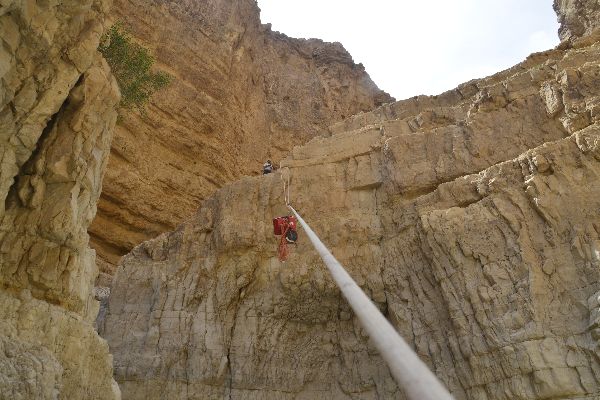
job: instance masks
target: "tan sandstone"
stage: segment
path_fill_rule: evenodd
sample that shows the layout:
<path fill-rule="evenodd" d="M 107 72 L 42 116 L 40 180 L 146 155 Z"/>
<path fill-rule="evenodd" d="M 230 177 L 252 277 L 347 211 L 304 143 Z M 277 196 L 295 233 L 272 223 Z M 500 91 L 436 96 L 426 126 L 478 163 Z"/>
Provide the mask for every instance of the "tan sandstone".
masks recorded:
<path fill-rule="evenodd" d="M 295 148 L 283 164 L 291 169 L 291 202 L 404 337 L 458 399 L 496 400 L 595 399 L 600 398 L 600 303 L 600 41 L 590 40 L 591 36 L 566 42 L 557 49 L 532 55 L 523 63 L 486 79 L 471 81 L 439 96 L 423 96 L 382 106 L 372 112 L 359 114 L 330 127 L 331 134 Z M 100 325 L 115 357 L 115 375 L 126 399 L 400 399 L 404 397 L 302 232 L 288 262 L 278 262 L 270 218 L 286 213 L 280 172 L 263 177 L 248 177 L 227 185 L 206 200 L 195 215 L 172 231 L 140 245 L 124 258 L 114 280 L 106 317 Z"/>
<path fill-rule="evenodd" d="M 102 0 L 73 2 L 12 0 L 0 2 L 0 352 L 0 399 L 120 399 L 120 392 L 112 376 L 112 360 L 106 343 L 92 328 L 99 304 L 92 298 L 92 290 L 97 274 L 94 251 L 89 248 L 87 229 L 94 216 L 101 189 L 102 177 L 107 164 L 120 92 L 106 64 L 96 51 L 102 30 L 101 22 L 111 3 Z"/>
<path fill-rule="evenodd" d="M 261 25 L 255 0 L 188 0 L 166 1 L 116 0 L 111 17 L 127 23 L 135 37 L 156 55 L 158 66 L 175 77 L 170 86 L 153 97 L 145 118 L 135 113 L 126 113 L 116 131 L 97 216 L 90 229 L 92 244 L 103 261 L 100 267 L 110 273 L 119 258 L 141 242 L 174 228 L 197 209 L 202 201 L 223 185 L 245 175 L 257 175 L 266 159 L 272 158 L 276 163 L 295 146 L 327 132 L 327 125 L 362 111 L 369 111 L 392 98 L 377 88 L 361 65 L 356 65 L 346 50 L 338 43 L 327 43 L 314 39 L 308 40 L 292 39 L 270 30 L 270 25 Z"/>

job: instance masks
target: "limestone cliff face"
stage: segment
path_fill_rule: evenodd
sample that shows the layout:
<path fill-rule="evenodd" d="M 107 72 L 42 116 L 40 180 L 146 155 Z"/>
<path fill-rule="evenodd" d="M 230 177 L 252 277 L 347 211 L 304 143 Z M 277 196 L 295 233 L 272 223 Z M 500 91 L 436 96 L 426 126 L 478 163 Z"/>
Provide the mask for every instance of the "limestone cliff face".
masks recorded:
<path fill-rule="evenodd" d="M 554 0 L 554 8 L 558 15 L 561 26 L 559 30 L 559 35 L 562 40 L 567 40 L 591 34 L 596 29 L 600 27 L 600 1 L 596 0 Z"/>
<path fill-rule="evenodd" d="M 117 128 L 97 216 L 90 229 L 93 246 L 104 260 L 114 263 L 137 244 L 173 228 L 196 210 L 201 201 L 225 184 L 245 175 L 256 175 L 267 158 L 277 161 L 294 146 L 326 132 L 327 125 L 361 111 L 368 111 L 392 99 L 376 87 L 361 65 L 356 65 L 340 44 L 325 43 L 319 40 L 296 40 L 271 31 L 269 27 L 260 23 L 259 11 L 254 0 L 164 1 L 116 0 L 112 18 L 125 21 L 139 40 L 151 49 L 157 57 L 159 66 L 174 76 L 173 84 L 153 98 L 146 117 L 128 113 Z"/>
<path fill-rule="evenodd" d="M 6 1 L 0 3 L 0 341 L 0 399 L 119 399 L 120 394 L 112 375 L 112 361 L 105 341 L 91 327 L 99 306 L 92 297 L 92 287 L 98 273 L 93 250 L 89 249 L 87 229 L 95 213 L 103 173 L 107 164 L 119 95 L 118 86 L 96 50 L 102 29 L 100 22 L 111 4 L 107 1 L 56 2 Z"/>
<path fill-rule="evenodd" d="M 384 313 L 458 399 L 522 400 L 599 398 L 600 390 L 598 346 L 600 317 L 600 42 L 574 40 L 559 49 L 533 55 L 515 67 L 488 78 L 470 82 L 439 96 L 415 98 L 383 106 L 372 112 L 357 115 L 331 127 L 332 136 L 316 138 L 304 146 L 297 146 L 284 162 L 292 176 L 291 202 Z M 280 173 L 261 177 L 249 177 L 224 187 L 206 200 L 195 216 L 172 232 L 137 246 L 123 261 L 115 277 L 107 315 L 101 327 L 115 357 L 115 374 L 126 399 L 393 399 L 404 398 L 303 233 L 288 262 L 281 264 L 276 257 L 277 240 L 272 234 L 271 218 L 288 213 L 284 205 Z"/>

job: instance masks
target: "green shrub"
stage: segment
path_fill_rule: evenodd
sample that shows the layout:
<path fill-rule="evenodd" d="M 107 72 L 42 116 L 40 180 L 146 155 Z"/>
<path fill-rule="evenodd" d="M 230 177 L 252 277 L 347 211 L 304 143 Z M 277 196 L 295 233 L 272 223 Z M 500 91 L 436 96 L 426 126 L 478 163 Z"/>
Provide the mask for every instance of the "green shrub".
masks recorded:
<path fill-rule="evenodd" d="M 170 75 L 161 71 L 153 72 L 152 67 L 155 61 L 148 50 L 132 40 L 130 33 L 126 30 L 121 22 L 116 22 L 103 36 L 100 43 L 99 50 L 107 61 L 119 85 L 122 94 L 121 107 L 128 109 L 137 109 L 144 115 L 145 107 L 152 95 L 157 91 L 167 86 L 172 79 Z"/>

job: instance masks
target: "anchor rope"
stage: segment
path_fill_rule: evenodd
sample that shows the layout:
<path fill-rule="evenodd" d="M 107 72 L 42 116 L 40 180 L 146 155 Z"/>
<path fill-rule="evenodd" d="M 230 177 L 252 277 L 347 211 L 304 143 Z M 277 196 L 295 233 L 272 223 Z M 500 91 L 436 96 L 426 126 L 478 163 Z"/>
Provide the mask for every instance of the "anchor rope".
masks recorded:
<path fill-rule="evenodd" d="M 304 220 L 288 202 L 289 195 L 286 199 L 286 204 L 300 223 L 315 248 L 328 268 L 334 280 L 353 310 L 359 320 L 390 369 L 391 374 L 410 400 L 452 400 L 453 398 L 449 392 L 394 328 L 351 277 Z"/>

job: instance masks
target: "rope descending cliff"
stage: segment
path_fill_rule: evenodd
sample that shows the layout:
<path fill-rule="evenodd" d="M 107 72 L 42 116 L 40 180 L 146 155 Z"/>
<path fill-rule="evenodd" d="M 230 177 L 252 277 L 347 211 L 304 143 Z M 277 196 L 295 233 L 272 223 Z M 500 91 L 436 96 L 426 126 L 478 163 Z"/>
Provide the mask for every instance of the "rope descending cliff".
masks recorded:
<path fill-rule="evenodd" d="M 389 367 L 391 373 L 399 385 L 403 389 L 410 400 L 452 400 L 452 396 L 437 378 L 419 358 L 365 294 L 309 226 L 288 202 L 290 198 L 286 197 L 286 203 L 302 226 L 317 251 L 327 266 L 332 276 L 358 318 Z"/>

